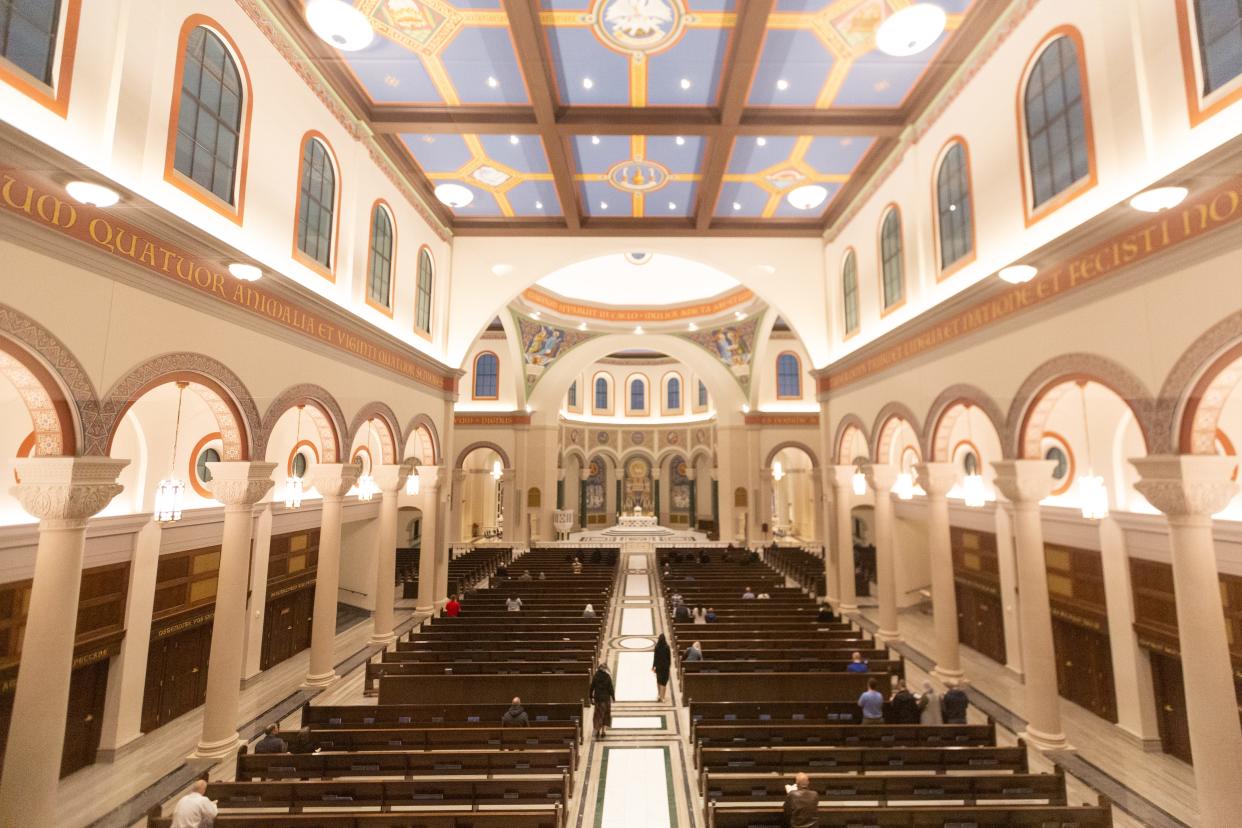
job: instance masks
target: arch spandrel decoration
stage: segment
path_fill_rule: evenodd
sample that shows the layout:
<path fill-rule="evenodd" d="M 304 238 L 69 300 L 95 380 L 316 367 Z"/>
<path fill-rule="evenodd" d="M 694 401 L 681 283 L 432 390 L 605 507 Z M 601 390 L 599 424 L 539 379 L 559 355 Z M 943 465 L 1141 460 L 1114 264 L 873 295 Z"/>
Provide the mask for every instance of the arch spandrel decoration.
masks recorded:
<path fill-rule="evenodd" d="M 990 396 L 972 384 L 956 384 L 944 390 L 932 404 L 924 421 L 926 432 L 923 436 L 923 444 L 927 447 L 929 460 L 933 462 L 949 461 L 952 448 L 949 443 L 954 423 L 967 405 L 977 409 L 989 420 L 999 441 L 1005 426 L 1005 418 L 1000 408 Z M 1006 448 L 1002 443 L 1002 452 Z"/>
<path fill-rule="evenodd" d="M 351 421 L 346 442 L 351 447 L 370 419 L 378 421 L 375 431 L 382 448 L 380 462 L 386 464 L 397 463 L 397 446 L 403 445 L 401 432 L 396 416 L 388 405 L 381 402 L 372 402 L 363 406 Z"/>
<path fill-rule="evenodd" d="M 782 442 L 773 447 L 768 453 L 762 468 L 766 469 L 770 469 L 773 462 L 779 453 L 785 449 L 790 448 L 799 450 L 806 454 L 810 459 L 813 468 L 821 467 L 816 452 L 804 443 L 791 440 Z"/>
<path fill-rule="evenodd" d="M 1196 339 L 1179 357 L 1164 382 L 1157 400 L 1149 451 L 1153 454 L 1177 453 L 1210 454 L 1215 453 L 1214 439 L 1223 405 L 1228 396 L 1227 389 L 1236 386 L 1242 377 L 1222 376 L 1242 355 L 1242 311 L 1237 311 L 1221 320 Z"/>
<path fill-rule="evenodd" d="M 458 453 L 453 470 L 463 470 L 466 458 L 473 452 L 480 449 L 487 449 L 496 453 L 500 457 L 503 469 L 512 469 L 513 467 L 509 457 L 502 447 L 492 442 L 488 441 L 477 441 L 466 446 Z"/>
<path fill-rule="evenodd" d="M 883 407 L 877 416 L 872 430 L 871 455 L 873 462 L 881 461 L 896 430 L 895 425 L 898 421 L 904 421 L 910 429 L 920 457 L 926 457 L 927 453 L 918 419 L 905 404 L 897 402 L 890 402 Z"/>
<path fill-rule="evenodd" d="M 438 465 L 442 463 L 443 459 L 438 431 L 433 420 L 426 414 L 420 413 L 411 418 L 404 431 L 407 447 L 412 436 L 421 431 L 427 437 L 426 441 L 431 457 L 419 457 L 420 465 Z"/>
<path fill-rule="evenodd" d="M 839 465 L 848 465 L 853 463 L 855 458 L 851 456 L 845 456 L 846 438 L 852 433 L 857 433 L 864 445 L 870 446 L 870 440 L 866 426 L 856 414 L 847 414 L 839 421 L 834 435 L 833 448 L 835 463 Z"/>
<path fill-rule="evenodd" d="M 320 461 L 324 463 L 337 463 L 344 450 L 341 441 L 346 428 L 344 414 L 336 400 L 326 389 L 314 384 L 300 384 L 289 388 L 279 394 L 269 407 L 264 415 L 256 446 L 256 456 L 261 457 L 265 456 L 272 432 L 284 412 L 298 405 L 305 405 L 304 411 L 316 430 L 323 453 Z"/>

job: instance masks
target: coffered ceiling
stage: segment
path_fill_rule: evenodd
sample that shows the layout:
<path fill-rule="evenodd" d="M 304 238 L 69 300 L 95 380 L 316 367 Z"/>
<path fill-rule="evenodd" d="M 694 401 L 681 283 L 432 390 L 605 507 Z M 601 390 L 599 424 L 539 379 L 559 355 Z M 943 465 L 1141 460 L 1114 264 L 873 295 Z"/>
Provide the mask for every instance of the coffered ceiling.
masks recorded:
<path fill-rule="evenodd" d="M 369 124 L 393 159 L 446 225 L 459 234 L 819 234 L 832 222 L 894 146 L 896 137 L 926 106 L 1011 0 L 933 0 L 948 14 L 945 32 L 928 48 L 910 57 L 890 57 L 875 47 L 875 30 L 884 19 L 913 0 L 352 0 L 370 20 L 376 38 L 362 51 L 339 52 L 313 34 L 303 19 L 303 0 L 269 0 L 269 5 L 359 119 Z M 811 210 L 798 209 L 787 197 L 797 186 L 820 184 L 828 196 Z M 433 195 L 442 183 L 466 186 L 473 197 L 464 206 L 448 207 Z"/>

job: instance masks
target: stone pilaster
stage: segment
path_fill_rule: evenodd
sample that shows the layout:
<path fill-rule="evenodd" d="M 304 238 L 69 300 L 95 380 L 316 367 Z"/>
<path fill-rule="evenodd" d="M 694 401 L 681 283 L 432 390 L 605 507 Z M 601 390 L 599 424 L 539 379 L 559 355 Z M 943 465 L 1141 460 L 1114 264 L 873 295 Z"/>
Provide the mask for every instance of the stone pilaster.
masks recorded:
<path fill-rule="evenodd" d="M 397 538 L 398 503 L 399 494 L 412 468 L 407 464 L 377 465 L 373 470 L 373 477 L 381 493 L 379 523 L 376 539 L 376 559 L 377 569 L 373 626 L 371 643 L 386 644 L 394 640 L 395 570 L 395 554 Z"/>
<path fill-rule="evenodd" d="M 921 486 L 926 494 L 928 514 L 927 519 L 928 547 L 931 581 L 936 652 L 936 665 L 933 673 L 943 680 L 960 680 L 962 676 L 956 599 L 951 548 L 947 494 L 956 481 L 956 467 L 951 463 L 919 463 L 916 468 Z"/>
<path fill-rule="evenodd" d="M 876 632 L 876 638 L 886 643 L 901 640 L 898 625 L 894 538 L 894 518 L 891 490 L 898 474 L 898 468 L 887 464 L 868 464 L 863 470 L 875 495 L 877 584 L 879 607 L 879 627 Z"/>
<path fill-rule="evenodd" d="M 340 563 L 343 498 L 357 481 L 360 472 L 356 465 L 338 463 L 313 465 L 308 477 L 310 485 L 322 496 L 321 526 L 314 600 L 310 664 L 305 683 L 310 686 L 326 686 L 335 681 L 333 654 L 335 642 Z"/>

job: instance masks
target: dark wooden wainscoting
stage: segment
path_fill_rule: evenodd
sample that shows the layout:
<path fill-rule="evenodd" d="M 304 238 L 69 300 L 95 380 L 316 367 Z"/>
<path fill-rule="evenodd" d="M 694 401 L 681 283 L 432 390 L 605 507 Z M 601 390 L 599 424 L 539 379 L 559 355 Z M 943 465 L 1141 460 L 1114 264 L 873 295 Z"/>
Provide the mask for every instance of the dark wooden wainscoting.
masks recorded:
<path fill-rule="evenodd" d="M 958 614 L 959 642 L 1002 664 L 1006 664 L 1007 657 L 996 538 L 995 534 L 953 526 L 951 530 L 951 543 Z"/>

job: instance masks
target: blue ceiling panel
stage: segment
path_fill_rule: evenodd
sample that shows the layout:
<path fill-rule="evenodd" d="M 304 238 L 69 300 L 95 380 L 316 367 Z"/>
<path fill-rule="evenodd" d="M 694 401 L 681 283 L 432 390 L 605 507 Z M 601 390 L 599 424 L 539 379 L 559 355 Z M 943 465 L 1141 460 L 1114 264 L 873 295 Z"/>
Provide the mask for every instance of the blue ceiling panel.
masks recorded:
<path fill-rule="evenodd" d="M 860 136 L 842 137 L 830 137 L 822 136 L 814 139 L 803 157 L 806 163 L 818 172 L 828 174 L 844 174 L 852 172 L 874 142 L 873 138 Z"/>
<path fill-rule="evenodd" d="M 479 139 L 487 157 L 520 173 L 549 173 L 549 166 L 540 137 L 536 135 L 525 134 L 516 136 L 498 135 L 481 135 Z M 517 138 L 517 144 L 513 143 L 513 138 Z"/>
<path fill-rule="evenodd" d="M 599 42 L 588 28 L 545 27 L 553 57 L 558 97 L 564 105 L 605 105 L 628 106 L 630 102 L 629 60 L 627 56 L 616 53 Z M 591 89 L 584 88 L 584 79 L 590 79 Z"/>
<path fill-rule="evenodd" d="M 629 217 L 633 216 L 632 203 L 632 195 L 615 190 L 611 185 L 603 181 L 586 181 L 580 182 L 584 203 L 584 210 L 587 215 L 601 217 Z"/>
<path fill-rule="evenodd" d="M 382 38 L 377 38 L 365 51 L 342 53 L 348 66 L 372 100 L 381 103 L 444 104 L 444 99 L 436 88 L 422 61 L 397 44 Z"/>
<path fill-rule="evenodd" d="M 440 54 L 439 58 L 450 78 L 461 104 L 502 104 L 523 105 L 529 102 L 525 86 L 512 41 L 507 28 L 468 27 L 459 32 Z M 488 84 L 490 78 L 496 81 L 495 85 Z"/>
<path fill-rule="evenodd" d="M 737 181 L 724 181 L 714 214 L 719 217 L 756 218 L 761 217 L 770 195 L 753 183 Z M 739 205 L 739 209 L 732 208 L 735 203 Z"/>
<path fill-rule="evenodd" d="M 671 181 L 657 192 L 644 195 L 644 216 L 649 217 L 687 217 L 693 212 L 697 195 L 697 181 Z"/>
<path fill-rule="evenodd" d="M 472 160 L 472 154 L 463 136 L 448 134 L 403 134 L 401 138 L 411 152 L 419 166 L 427 173 L 453 172 L 464 166 Z"/>
<path fill-rule="evenodd" d="M 710 106 L 717 102 L 724 59 L 729 39 L 729 29 L 686 29 L 678 43 L 666 51 L 649 55 L 647 75 L 647 104 L 653 106 Z M 690 81 L 688 89 L 682 88 L 682 81 Z"/>
<path fill-rule="evenodd" d="M 771 137 L 743 136 L 736 139 L 727 169 L 728 174 L 755 174 L 779 163 L 791 153 L 797 140 L 795 136 L 775 136 Z M 760 145 L 761 140 L 765 145 Z"/>
<path fill-rule="evenodd" d="M 700 173 L 705 139 L 700 136 L 686 136 L 647 136 L 646 141 L 646 157 L 663 165 L 672 173 L 693 174 Z M 683 143 L 676 143 L 679 137 Z"/>
<path fill-rule="evenodd" d="M 759 64 L 756 70 L 749 96 L 749 104 L 753 106 L 774 106 L 813 107 L 820 95 L 824 80 L 831 70 L 834 60 L 833 56 L 823 48 L 821 42 L 813 32 L 806 30 L 771 29 L 766 34 Z M 785 81 L 787 89 L 778 88 L 778 81 Z"/>
<path fill-rule="evenodd" d="M 526 217 L 551 216 L 560 216 L 562 212 L 553 181 L 548 180 L 538 180 L 534 181 L 524 181 L 511 188 L 506 196 L 515 215 Z"/>

